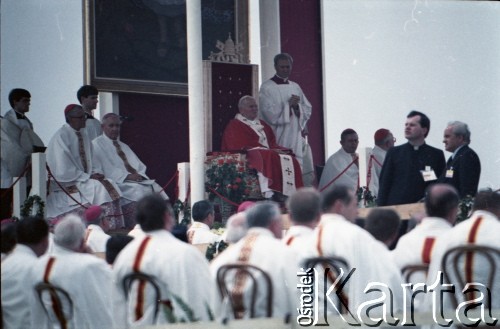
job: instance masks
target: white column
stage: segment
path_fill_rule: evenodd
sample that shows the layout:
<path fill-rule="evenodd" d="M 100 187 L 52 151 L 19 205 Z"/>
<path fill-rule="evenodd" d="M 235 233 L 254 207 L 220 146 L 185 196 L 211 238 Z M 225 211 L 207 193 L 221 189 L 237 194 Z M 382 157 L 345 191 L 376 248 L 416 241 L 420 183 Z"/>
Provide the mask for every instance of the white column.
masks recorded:
<path fill-rule="evenodd" d="M 118 93 L 104 92 L 99 92 L 99 113 L 96 112 L 96 118 L 101 119 L 104 115 L 108 113 L 112 113 L 119 114 L 119 98 Z"/>
<path fill-rule="evenodd" d="M 189 119 L 190 168 L 191 186 L 191 204 L 204 199 L 204 181 L 205 139 L 206 133 L 204 127 L 204 121 L 205 113 L 203 101 L 203 80 L 202 57 L 202 48 L 201 9 L 201 0 L 190 0 L 186 2 L 187 24 L 188 70 Z"/>
<path fill-rule="evenodd" d="M 178 175 L 178 193 L 179 193 L 178 197 L 183 203 L 185 199 L 186 199 L 189 187 L 190 175 L 190 163 L 188 162 L 184 162 L 182 163 L 178 163 L 177 165 Z"/>
<path fill-rule="evenodd" d="M 181 202 L 185 202 L 189 188 L 190 176 L 190 163 L 186 162 L 182 163 L 178 163 L 177 165 L 178 175 L 178 193 L 179 193 L 178 197 Z M 182 221 L 182 220 L 184 216 L 184 212 L 180 212 L 179 215 L 179 222 Z"/>
<path fill-rule="evenodd" d="M 21 207 L 26 199 L 26 179 L 27 178 L 23 177 L 19 179 L 19 181 L 14 185 L 13 190 L 13 211 L 12 215 L 18 218 L 22 217 L 20 215 L 21 211 Z M 17 181 L 17 177 L 13 177 L 13 181 Z"/>
<path fill-rule="evenodd" d="M 47 180 L 46 159 L 46 155 L 43 153 L 33 153 L 31 157 L 32 163 L 32 185 L 30 195 L 37 195 L 41 198 L 43 202 L 46 202 L 47 188 Z"/>
<path fill-rule="evenodd" d="M 260 0 L 260 44 L 261 66 L 261 77 L 263 82 L 273 76 L 275 72 L 273 60 L 275 55 L 281 52 L 280 24 L 279 5 L 279 0 Z"/>

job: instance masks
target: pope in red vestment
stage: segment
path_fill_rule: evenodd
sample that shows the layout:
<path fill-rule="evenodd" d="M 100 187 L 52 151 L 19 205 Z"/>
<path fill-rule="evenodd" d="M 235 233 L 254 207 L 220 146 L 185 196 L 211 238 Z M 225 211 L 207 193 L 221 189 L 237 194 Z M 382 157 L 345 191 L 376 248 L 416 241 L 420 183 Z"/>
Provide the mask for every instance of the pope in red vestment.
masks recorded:
<path fill-rule="evenodd" d="M 254 98 L 250 96 L 243 96 L 240 100 L 238 105 L 239 113 L 229 123 L 224 131 L 221 149 L 223 151 L 246 151 L 248 164 L 252 168 L 256 169 L 261 175 L 259 175 L 259 181 L 262 193 L 266 196 L 273 195 L 266 192 L 276 191 L 285 195 L 289 195 L 298 188 L 303 187 L 302 176 L 300 166 L 290 149 L 284 148 L 276 143 L 276 139 L 271 127 L 263 121 L 257 118 L 258 112 L 258 107 Z"/>

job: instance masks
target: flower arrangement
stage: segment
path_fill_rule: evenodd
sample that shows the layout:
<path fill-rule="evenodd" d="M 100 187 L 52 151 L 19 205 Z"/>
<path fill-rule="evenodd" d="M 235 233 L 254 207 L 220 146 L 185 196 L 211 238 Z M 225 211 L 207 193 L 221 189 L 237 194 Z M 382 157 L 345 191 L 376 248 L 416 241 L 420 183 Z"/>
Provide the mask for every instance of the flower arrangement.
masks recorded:
<path fill-rule="evenodd" d="M 377 207 L 376 201 L 376 197 L 372 195 L 371 191 L 365 186 L 361 186 L 363 187 L 359 187 L 357 191 L 356 191 L 358 203 L 359 204 L 367 208 L 373 207 Z"/>
<path fill-rule="evenodd" d="M 234 203 L 238 204 L 245 200 L 250 191 L 245 180 L 245 163 L 239 159 L 237 154 L 233 155 L 230 154 L 223 156 L 216 157 L 206 160 L 206 179 L 205 188 L 209 195 L 209 199 L 213 200 L 216 198 L 225 198 Z"/>

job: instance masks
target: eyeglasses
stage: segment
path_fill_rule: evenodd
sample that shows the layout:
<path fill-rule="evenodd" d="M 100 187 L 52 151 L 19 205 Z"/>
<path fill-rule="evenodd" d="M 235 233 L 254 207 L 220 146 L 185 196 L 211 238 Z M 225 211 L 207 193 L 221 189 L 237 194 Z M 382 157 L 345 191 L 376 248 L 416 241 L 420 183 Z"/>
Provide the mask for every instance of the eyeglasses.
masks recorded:
<path fill-rule="evenodd" d="M 81 120 L 82 119 L 86 119 L 87 117 L 87 115 L 82 115 L 84 116 L 74 116 L 69 118 L 73 119 L 77 119 Z"/>

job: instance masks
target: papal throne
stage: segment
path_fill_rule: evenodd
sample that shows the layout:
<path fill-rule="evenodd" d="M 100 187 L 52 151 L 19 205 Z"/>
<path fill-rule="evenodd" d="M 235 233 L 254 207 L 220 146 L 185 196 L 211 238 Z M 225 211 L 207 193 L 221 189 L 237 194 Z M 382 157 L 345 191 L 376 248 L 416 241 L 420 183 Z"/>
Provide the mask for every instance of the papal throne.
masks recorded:
<path fill-rule="evenodd" d="M 242 96 L 249 95 L 256 97 L 258 96 L 258 65 L 242 64 L 203 61 L 204 79 L 205 130 L 207 135 L 205 147 L 207 151 L 206 164 L 208 166 L 219 161 L 224 162 L 228 159 L 232 159 L 245 163 L 245 172 L 247 175 L 247 184 L 250 188 L 249 199 L 255 199 L 260 198 L 260 192 L 256 172 L 246 167 L 246 153 L 220 152 L 222 137 L 225 128 L 231 119 L 233 119 L 238 112 L 238 101 Z"/>

